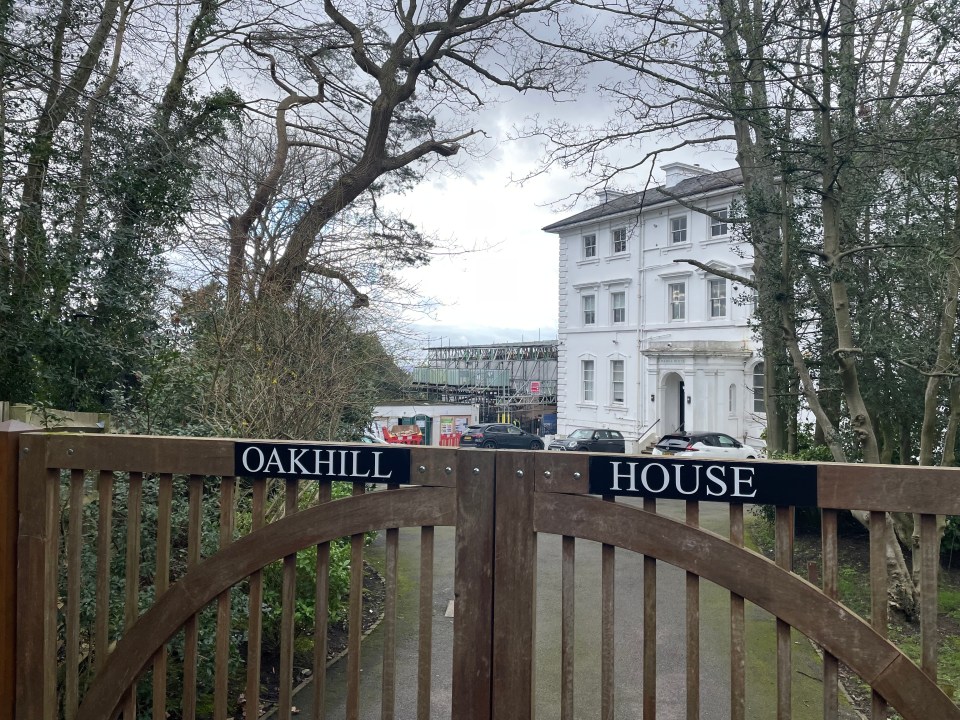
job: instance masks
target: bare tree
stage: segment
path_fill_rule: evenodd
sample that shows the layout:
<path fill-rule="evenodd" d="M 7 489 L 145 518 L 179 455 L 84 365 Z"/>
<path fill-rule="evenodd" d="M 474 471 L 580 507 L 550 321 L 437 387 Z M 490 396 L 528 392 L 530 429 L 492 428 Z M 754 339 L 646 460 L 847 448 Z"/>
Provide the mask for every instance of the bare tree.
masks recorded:
<path fill-rule="evenodd" d="M 257 186 L 247 205 L 230 218 L 230 250 L 227 281 L 229 299 L 239 299 L 255 223 L 262 219 L 293 152 L 300 147 L 315 150 L 315 161 L 324 165 L 326 183 L 305 201 L 286 241 L 256 279 L 256 292 L 281 298 L 291 295 L 305 276 L 320 276 L 339 281 L 352 293 L 356 307 L 364 306 L 368 300 L 345 268 L 316 252 L 326 242 L 328 226 L 365 193 L 382 183 L 410 183 L 434 160 L 453 156 L 480 131 L 466 124 L 472 112 L 486 102 L 489 88 L 554 92 L 572 84 L 569 66 L 560 61 L 561 51 L 528 42 L 527 38 L 562 10 L 562 0 L 508 0 L 494 3 L 452 2 L 342 3 L 327 0 L 322 7 L 327 20 L 318 24 L 264 28 L 247 36 L 244 46 L 261 65 L 278 93 L 272 112 L 276 136 L 271 167 L 257 178 Z"/>
<path fill-rule="evenodd" d="M 760 329 L 770 372 L 787 349 L 804 398 L 836 460 L 860 459 L 875 463 L 885 459 L 872 402 L 882 378 L 896 379 L 883 365 L 903 361 L 902 348 L 887 344 L 866 321 L 873 284 L 879 281 L 877 258 L 897 253 L 902 245 L 916 243 L 934 257 L 941 257 L 940 232 L 904 241 L 901 225 L 879 223 L 878 217 L 911 196 L 909 184 L 895 181 L 898 163 L 929 141 L 929 133 L 913 132 L 905 117 L 922 102 L 954 119 L 941 126 L 941 142 L 955 143 L 957 72 L 944 72 L 944 59 L 957 55 L 956 41 L 939 21 L 954 5 L 940 2 L 873 3 L 842 0 L 835 2 L 753 4 L 723 0 L 696 7 L 666 3 L 592 4 L 612 18 L 600 36 L 567 36 L 557 43 L 576 50 L 587 64 L 607 63 L 614 78 L 603 88 L 619 104 L 609 123 L 593 132 L 559 123 L 527 129 L 558 142 L 547 163 L 579 164 L 594 184 L 643 167 L 661 153 L 698 146 L 734 148 L 744 182 L 744 209 L 735 221 L 754 251 Z M 956 366 L 952 261 L 932 269 L 946 279 L 933 306 L 943 309 L 939 332 L 915 336 L 915 347 L 938 358 L 919 369 L 931 374 L 923 424 L 943 428 L 937 422 L 947 401 L 932 377 L 948 375 Z M 916 594 L 891 522 L 886 527 L 889 569 L 894 580 L 891 601 L 909 615 L 915 611 Z M 781 412 L 772 412 L 772 448 L 784 446 Z M 920 286 L 907 287 L 900 279 L 893 302 L 901 307 Z M 790 395 L 783 376 L 767 384 L 768 394 Z M 955 223 L 951 213 L 936 215 L 947 235 Z M 625 146 L 639 148 L 629 163 L 617 162 Z M 909 443 L 903 443 L 900 462 L 910 462 Z"/>

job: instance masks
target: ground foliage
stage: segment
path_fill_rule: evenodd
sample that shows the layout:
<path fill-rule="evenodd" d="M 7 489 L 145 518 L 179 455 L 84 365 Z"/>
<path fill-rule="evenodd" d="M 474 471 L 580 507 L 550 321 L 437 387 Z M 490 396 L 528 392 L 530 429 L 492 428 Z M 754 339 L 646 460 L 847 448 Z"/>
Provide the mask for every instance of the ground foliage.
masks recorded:
<path fill-rule="evenodd" d="M 137 614 L 149 609 L 156 597 L 157 545 L 149 540 L 158 536 L 158 478 L 149 475 L 142 480 L 138 566 L 135 576 L 127 578 L 128 527 L 130 523 L 129 480 L 125 475 L 114 484 L 107 615 L 111 644 L 121 637 L 129 619 L 125 616 L 130 582 L 135 586 Z M 101 509 L 100 498 L 89 479 L 85 487 L 82 523 L 80 606 L 81 690 L 93 679 L 98 652 L 93 635 L 96 621 L 97 530 Z M 282 591 L 282 561 L 269 564 L 263 571 L 262 638 L 262 678 L 264 702 L 276 700 L 278 658 L 280 654 Z M 316 547 L 297 553 L 295 616 L 295 662 L 298 669 L 312 670 L 316 590 Z M 346 615 L 351 565 L 349 537 L 330 542 L 328 613 L 328 657 L 334 658 L 344 649 L 348 627 Z M 230 589 L 231 614 L 229 671 L 232 703 L 244 692 L 249 588 L 247 581 Z M 216 601 L 198 614 L 198 718 L 211 717 L 213 704 L 215 642 L 217 634 Z M 175 478 L 171 522 L 170 577 L 174 581 L 188 570 L 188 492 L 186 479 Z M 200 554 L 203 559 L 216 553 L 220 540 L 220 478 L 203 479 L 200 527 Z M 179 631 L 167 645 L 168 661 L 167 690 L 169 718 L 182 717 L 183 677 L 185 634 Z M 364 629 L 380 616 L 382 579 L 368 566 L 365 570 Z M 250 486 L 240 480 L 233 509 L 239 536 L 249 532 L 252 523 Z M 138 704 L 141 716 L 149 717 L 152 704 L 152 675 L 149 671 L 138 685 Z M 285 484 L 273 481 L 268 488 L 268 502 L 277 497 L 282 507 Z M 69 527 L 69 493 L 64 482 L 62 523 L 64 535 Z M 352 487 L 345 483 L 333 483 L 333 500 L 352 494 Z M 65 614 L 58 616 L 58 638 L 62 649 L 65 638 Z M 60 574 L 60 597 L 67 597 L 66 577 Z M 314 502 L 307 496 L 304 508 Z"/>
<path fill-rule="evenodd" d="M 945 550 L 941 558 L 938 598 L 938 626 L 939 630 L 938 683 L 953 700 L 960 700 L 960 583 L 960 570 L 951 550 Z M 841 514 L 839 526 L 838 560 L 839 564 L 838 585 L 841 602 L 862 617 L 869 620 L 871 607 L 870 590 L 869 533 L 847 513 Z M 819 511 L 797 514 L 793 561 L 796 572 L 806 576 L 811 564 L 816 568 L 817 577 L 822 577 L 822 562 Z M 920 621 L 895 613 L 889 616 L 889 637 L 915 663 L 920 663 Z M 775 551 L 773 518 L 776 510 L 769 506 L 754 506 L 751 510 L 754 520 L 749 525 L 751 537 L 761 552 L 772 559 Z M 842 665 L 841 672 L 844 691 L 858 711 L 866 717 L 870 715 L 871 699 L 870 687 Z"/>

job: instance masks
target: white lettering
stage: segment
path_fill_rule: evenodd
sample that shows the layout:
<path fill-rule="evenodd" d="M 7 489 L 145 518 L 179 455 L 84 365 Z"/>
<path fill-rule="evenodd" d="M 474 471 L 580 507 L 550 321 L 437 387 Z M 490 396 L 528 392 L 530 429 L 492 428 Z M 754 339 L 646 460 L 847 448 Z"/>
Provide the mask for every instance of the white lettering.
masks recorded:
<path fill-rule="evenodd" d="M 746 485 L 752 488 L 754 468 L 749 467 L 733 466 L 734 476 L 734 492 L 731 494 L 735 497 L 755 497 L 757 492 L 755 488 L 751 493 L 745 493 L 741 492 L 741 486 Z M 741 479 L 741 471 L 745 474 L 749 474 L 749 477 L 745 477 Z"/>
<path fill-rule="evenodd" d="M 353 456 L 353 477 L 368 477 L 370 474 L 368 470 L 366 473 L 360 473 L 358 469 L 359 465 L 360 465 L 359 460 L 360 451 L 356 450 L 351 451 Z"/>
<path fill-rule="evenodd" d="M 685 491 L 682 486 L 681 477 L 681 472 L 684 466 L 678 464 L 674 465 L 675 473 L 675 483 L 678 493 L 686 495 L 692 495 L 698 492 L 700 483 L 699 472 L 700 466 L 693 466 L 695 469 L 694 477 L 695 481 L 693 489 L 689 491 Z"/>
<path fill-rule="evenodd" d="M 619 469 L 620 461 L 611 461 L 613 469 L 613 483 L 610 491 L 620 491 L 619 482 L 622 479 L 629 479 L 629 486 L 628 490 L 632 492 L 636 492 L 636 483 L 635 472 L 636 462 L 627 463 L 629 470 L 629 474 L 620 474 Z"/>
<path fill-rule="evenodd" d="M 380 479 L 389 479 L 392 475 L 392 471 L 386 474 L 381 474 L 380 469 L 380 462 L 382 451 L 373 451 L 374 459 L 373 477 Z"/>
<path fill-rule="evenodd" d="M 327 475 L 335 475 L 335 451 L 331 450 L 314 449 L 315 461 L 315 469 L 313 474 L 318 476 Z M 325 452 L 327 453 L 327 460 L 321 460 L 321 454 Z M 321 466 L 326 464 L 326 471 L 321 471 Z"/>
<path fill-rule="evenodd" d="M 264 456 L 262 451 L 257 447 L 248 447 L 243 452 L 241 460 L 244 469 L 250 472 L 259 472 L 263 466 L 264 462 Z M 249 453 L 254 452 L 259 456 L 259 462 L 256 468 L 251 467 L 248 458 Z"/>
<path fill-rule="evenodd" d="M 641 482 L 644 488 L 649 492 L 655 494 L 663 492 L 668 486 L 670 482 L 669 469 L 658 463 L 652 463 L 645 466 L 641 472 Z M 648 471 L 655 466 L 660 472 L 663 479 L 663 485 L 658 489 L 653 489 L 649 484 L 647 480 Z"/>
<path fill-rule="evenodd" d="M 300 459 L 307 453 L 307 449 L 302 449 L 290 448 L 290 473 L 298 472 L 299 474 L 306 475 L 310 474 L 308 468 L 301 464 Z"/>
<path fill-rule="evenodd" d="M 706 492 L 707 496 L 723 496 L 728 490 L 724 475 L 724 468 L 717 466 L 708 466 L 706 472 L 706 477 L 707 481 Z M 716 492 L 712 490 L 710 483 L 716 484 L 720 488 Z M 712 471 L 721 470 L 721 474 L 718 476 Z"/>
<path fill-rule="evenodd" d="M 262 468 L 265 472 L 269 471 L 275 466 L 277 474 L 284 474 L 285 472 L 278 451 L 275 447 L 271 452 L 269 458 L 266 463 Z"/>

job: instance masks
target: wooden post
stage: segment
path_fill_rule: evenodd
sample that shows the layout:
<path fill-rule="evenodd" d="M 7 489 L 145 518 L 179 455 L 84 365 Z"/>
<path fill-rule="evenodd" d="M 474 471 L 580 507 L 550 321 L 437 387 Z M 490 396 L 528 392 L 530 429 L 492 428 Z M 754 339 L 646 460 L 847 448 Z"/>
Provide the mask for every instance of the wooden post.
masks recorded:
<path fill-rule="evenodd" d="M 457 510 L 454 589 L 455 611 L 453 648 L 452 717 L 462 720 L 491 720 L 493 574 L 494 570 L 493 544 L 494 538 L 495 459 L 498 453 L 486 451 L 461 451 L 458 458 L 457 479 Z"/>
<path fill-rule="evenodd" d="M 19 448 L 20 433 L 37 428 L 18 421 L 0 421 L 0 718 L 13 718 L 15 710 L 16 684 L 16 594 L 18 506 Z"/>
<path fill-rule="evenodd" d="M 20 519 L 17 546 L 17 620 L 16 720 L 54 720 L 57 716 L 57 573 L 59 490 L 59 471 L 47 469 L 46 455 L 48 436 L 40 433 L 23 435 L 20 446 L 18 505 Z"/>
<path fill-rule="evenodd" d="M 493 720 L 530 720 L 534 715 L 534 638 L 536 595 L 537 541 L 533 523 L 536 453 L 521 451 L 498 451 L 496 472 L 495 553 L 493 627 Z"/>

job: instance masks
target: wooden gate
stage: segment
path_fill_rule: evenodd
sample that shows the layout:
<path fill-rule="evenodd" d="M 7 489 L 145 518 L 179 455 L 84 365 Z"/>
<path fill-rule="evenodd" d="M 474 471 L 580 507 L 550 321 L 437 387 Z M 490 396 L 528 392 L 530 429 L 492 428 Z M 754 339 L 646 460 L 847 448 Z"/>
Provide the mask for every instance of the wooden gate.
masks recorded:
<path fill-rule="evenodd" d="M 887 512 L 920 513 L 924 547 L 935 547 L 936 513 L 960 514 L 958 470 L 830 465 L 816 467 L 823 531 L 823 590 L 792 573 L 792 509 L 778 506 L 776 563 L 743 548 L 743 506 L 731 504 L 728 538 L 698 528 L 699 503 L 687 501 L 682 522 L 657 512 L 659 500 L 624 501 L 589 494 L 590 455 L 574 453 L 483 451 L 423 447 L 383 449 L 409 463 L 409 483 L 372 486 L 356 477 L 348 497 L 334 498 L 331 479 L 237 479 L 237 442 L 226 440 L 28 433 L 0 437 L 0 492 L 18 486 L 16 627 L 0 637 L 0 669 L 0 686 L 15 665 L 15 718 L 26 720 L 162 717 L 252 717 L 259 714 L 265 608 L 265 575 L 280 563 L 276 637 L 279 689 L 274 711 L 280 719 L 293 716 L 293 660 L 298 641 L 298 558 L 316 552 L 314 668 L 325 667 L 330 543 L 349 537 L 350 590 L 345 717 L 410 717 L 395 708 L 399 528 L 418 528 L 420 565 L 416 717 L 431 717 L 431 679 L 439 674 L 451 678 L 450 717 L 486 719 L 533 718 L 538 684 L 535 675 L 538 534 L 562 536 L 560 717 L 573 719 L 578 657 L 574 639 L 578 624 L 599 614 L 600 689 L 588 717 L 657 717 L 657 567 L 674 566 L 684 571 L 685 717 L 697 718 L 723 703 L 722 717 L 748 718 L 746 666 L 751 649 L 744 637 L 744 608 L 753 604 L 776 617 L 777 718 L 791 718 L 791 630 L 799 631 L 822 649 L 823 717 L 838 718 L 838 666 L 843 663 L 873 689 L 875 718 L 890 704 L 905 718 L 960 718 L 959 710 L 936 684 L 938 557 L 930 551 L 922 559 L 922 660 L 919 668 L 885 638 L 887 598 L 883 540 Z M 361 692 L 362 572 L 366 534 L 383 531 L 386 587 L 381 687 L 377 707 Z M 837 510 L 866 509 L 871 520 L 872 625 L 837 602 Z M 728 691 L 701 697 L 700 582 L 714 583 L 730 592 Z M 455 616 L 451 667 L 432 665 L 434 527 L 455 526 Z M 624 628 L 614 603 L 620 558 L 635 554 L 642 563 L 642 626 Z M 574 613 L 576 549 L 583 542 L 599 543 L 602 568 L 597 607 Z M 618 708 L 620 690 L 614 680 L 618 651 L 625 641 L 641 647 L 642 708 Z M 324 672 L 317 672 L 311 687 L 314 708 L 324 708 Z M 0 580 L 9 569 L 9 553 L 0 552 Z M 246 621 L 237 626 L 237 602 L 246 608 Z"/>

